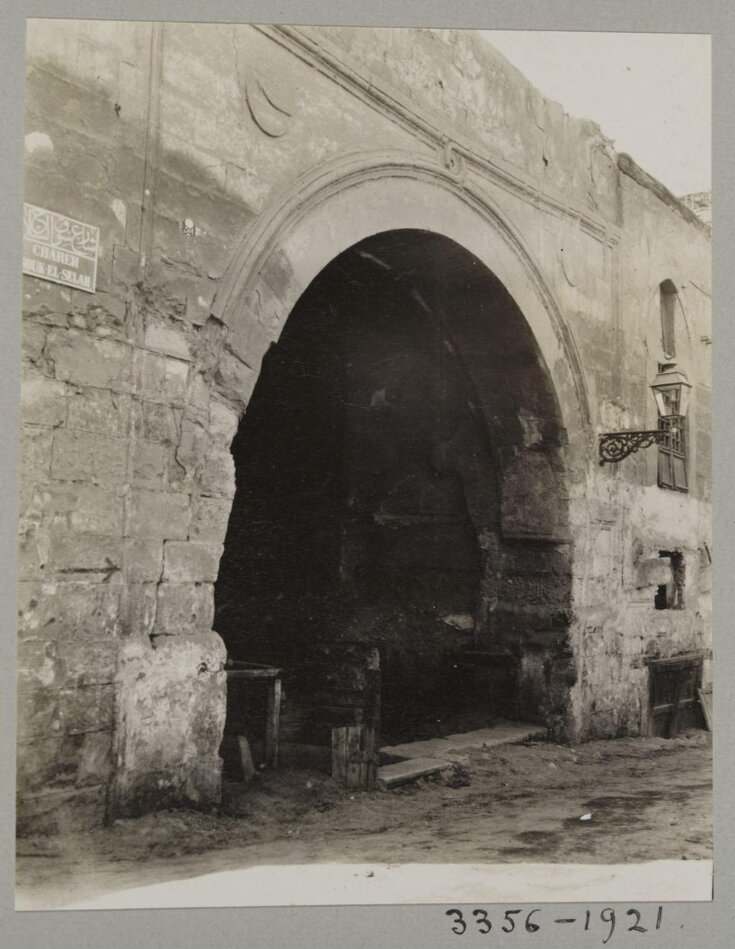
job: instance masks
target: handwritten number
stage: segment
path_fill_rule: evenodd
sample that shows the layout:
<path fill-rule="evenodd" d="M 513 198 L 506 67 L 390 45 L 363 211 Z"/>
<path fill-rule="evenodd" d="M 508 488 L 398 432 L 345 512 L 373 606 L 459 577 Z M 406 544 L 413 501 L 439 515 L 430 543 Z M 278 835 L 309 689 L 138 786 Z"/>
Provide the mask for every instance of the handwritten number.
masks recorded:
<path fill-rule="evenodd" d="M 601 921 L 610 923 L 610 929 L 606 938 L 602 940 L 603 944 L 607 943 L 613 934 L 615 927 L 615 911 L 611 908 L 606 908 L 601 911 L 600 915 Z"/>
<path fill-rule="evenodd" d="M 455 924 L 452 928 L 452 932 L 458 935 L 462 935 L 466 931 L 467 925 L 460 910 L 456 909 L 450 909 L 444 914 L 451 917 L 453 916 L 455 920 Z"/>
<path fill-rule="evenodd" d="M 491 921 L 487 918 L 487 914 L 485 910 L 477 909 L 472 912 L 476 919 L 479 932 L 483 934 L 487 934 L 491 931 L 492 925 Z M 487 926 L 485 929 L 479 928 L 483 925 Z"/>
<path fill-rule="evenodd" d="M 635 916 L 635 922 L 629 927 L 628 931 L 634 931 L 643 933 L 647 932 L 647 928 L 640 926 L 639 924 L 641 916 L 640 912 L 635 909 L 629 909 L 625 915 L 631 916 Z"/>
<path fill-rule="evenodd" d="M 483 935 L 489 934 L 492 929 L 492 922 L 484 909 L 476 908 L 472 912 L 478 932 Z M 612 907 L 606 907 L 600 911 L 600 920 L 609 925 L 609 930 L 602 941 L 603 945 L 607 944 L 612 937 L 616 926 L 616 913 Z M 452 932 L 458 935 L 463 935 L 467 929 L 467 923 L 461 911 L 456 908 L 446 910 L 445 915 L 453 920 Z M 641 917 L 640 911 L 634 908 L 626 910 L 626 915 L 632 919 L 627 931 L 643 933 L 647 932 L 648 928 L 640 925 Z M 516 921 L 514 917 L 522 913 L 521 909 L 505 910 L 502 931 L 506 933 L 513 933 L 516 928 Z M 534 914 L 540 913 L 540 909 L 532 909 L 525 918 L 525 931 L 532 933 L 538 932 L 541 928 L 539 924 L 533 921 Z M 663 907 L 659 905 L 656 918 L 655 929 L 660 929 L 662 924 Z M 585 910 L 584 930 L 589 931 L 591 918 L 591 910 Z M 571 922 L 574 920 L 557 920 L 557 922 Z"/>

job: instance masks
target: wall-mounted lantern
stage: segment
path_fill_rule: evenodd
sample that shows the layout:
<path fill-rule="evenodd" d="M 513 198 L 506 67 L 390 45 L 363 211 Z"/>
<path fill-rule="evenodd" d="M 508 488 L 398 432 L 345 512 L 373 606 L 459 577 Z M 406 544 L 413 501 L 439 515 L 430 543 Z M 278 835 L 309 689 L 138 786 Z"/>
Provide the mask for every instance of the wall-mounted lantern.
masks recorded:
<path fill-rule="evenodd" d="M 620 461 L 640 449 L 648 447 L 656 443 L 663 443 L 673 432 L 677 424 L 682 423 L 687 411 L 691 387 L 684 372 L 675 368 L 674 362 L 660 365 L 658 374 L 650 387 L 655 397 L 660 419 L 668 421 L 655 430 L 614 432 L 600 435 L 599 440 L 600 465 Z"/>

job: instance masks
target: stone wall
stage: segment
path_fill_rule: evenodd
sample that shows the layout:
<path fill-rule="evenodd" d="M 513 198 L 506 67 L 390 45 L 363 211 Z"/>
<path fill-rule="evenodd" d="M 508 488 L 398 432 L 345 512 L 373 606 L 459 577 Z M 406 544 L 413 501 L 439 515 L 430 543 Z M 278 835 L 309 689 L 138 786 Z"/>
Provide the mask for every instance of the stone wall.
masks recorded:
<path fill-rule="evenodd" d="M 569 118 L 478 37 L 449 31 L 287 30 L 219 25 L 38 21 L 28 28 L 26 201 L 100 226 L 101 249 L 95 294 L 24 277 L 19 695 L 19 824 L 22 829 L 66 829 L 169 802 L 216 803 L 219 791 L 218 745 L 224 722 L 224 645 L 212 628 L 213 590 L 235 486 L 231 442 L 256 381 L 261 359 L 311 278 L 330 261 L 317 252 L 334 244 L 334 256 L 371 231 L 400 226 L 450 230 L 506 284 L 537 337 L 568 430 L 563 485 L 572 520 L 573 550 L 569 733 L 583 736 L 638 731 L 645 720 L 646 658 L 709 648 L 710 477 L 709 240 L 705 227 L 615 153 L 594 124 Z M 655 426 L 655 406 L 647 389 L 660 358 L 657 287 L 668 278 L 678 288 L 681 359 L 695 385 L 691 409 L 689 493 L 657 488 L 655 448 L 603 469 L 595 463 L 597 432 Z M 659 550 L 681 550 L 686 562 L 687 609 L 654 610 Z M 536 588 L 554 576 L 553 551 Z M 507 480 L 506 505 L 523 494 Z M 533 445 L 534 420 L 521 418 Z"/>

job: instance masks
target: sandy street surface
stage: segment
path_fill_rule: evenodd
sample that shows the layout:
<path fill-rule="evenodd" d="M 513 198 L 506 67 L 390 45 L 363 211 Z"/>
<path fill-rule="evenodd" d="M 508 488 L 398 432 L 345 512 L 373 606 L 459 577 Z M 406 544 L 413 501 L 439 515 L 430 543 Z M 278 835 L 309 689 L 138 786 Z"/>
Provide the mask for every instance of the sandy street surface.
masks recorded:
<path fill-rule="evenodd" d="M 480 864 L 503 863 L 625 864 L 654 860 L 710 860 L 712 856 L 711 735 L 698 730 L 672 740 L 647 738 L 609 740 L 568 747 L 541 742 L 469 751 L 470 764 L 446 778 L 428 779 L 392 791 L 348 792 L 323 775 L 302 770 L 258 775 L 251 786 L 226 784 L 222 809 L 217 814 L 188 811 L 164 812 L 122 821 L 91 833 L 21 839 L 18 844 L 17 875 L 19 908 L 61 907 L 110 892 L 261 865 L 306 864 Z"/>

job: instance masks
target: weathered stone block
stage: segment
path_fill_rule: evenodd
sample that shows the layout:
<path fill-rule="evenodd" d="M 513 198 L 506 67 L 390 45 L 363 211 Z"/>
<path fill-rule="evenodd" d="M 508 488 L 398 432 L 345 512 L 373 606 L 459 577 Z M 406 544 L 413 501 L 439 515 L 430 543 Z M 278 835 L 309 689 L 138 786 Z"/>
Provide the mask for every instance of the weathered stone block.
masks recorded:
<path fill-rule="evenodd" d="M 76 784 L 79 787 L 87 785 L 97 785 L 107 782 L 110 776 L 111 768 L 112 735 L 105 731 L 84 734 L 79 755 L 79 760 Z"/>
<path fill-rule="evenodd" d="M 157 581 L 162 578 L 163 564 L 163 544 L 161 539 L 126 538 L 123 542 L 123 572 L 126 582 L 133 583 L 139 583 L 149 581 Z"/>
<path fill-rule="evenodd" d="M 23 280 L 23 313 L 35 314 L 43 316 L 52 313 L 63 315 L 63 325 L 67 324 L 64 316 L 71 310 L 71 290 L 64 286 L 24 275 Z"/>
<path fill-rule="evenodd" d="M 48 561 L 50 542 L 49 532 L 37 525 L 25 525 L 19 534 L 18 549 L 19 580 L 41 580 L 46 576 L 45 569 Z"/>
<path fill-rule="evenodd" d="M 146 327 L 144 338 L 144 344 L 146 348 L 187 361 L 191 358 L 189 343 L 181 331 L 165 325 L 151 322 Z"/>
<path fill-rule="evenodd" d="M 61 736 L 18 743 L 16 765 L 16 781 L 19 797 L 59 783 L 67 783 L 74 778 L 76 768 L 67 768 L 65 758 L 64 740 Z"/>
<path fill-rule="evenodd" d="M 34 515 L 40 515 L 49 527 L 64 528 L 80 533 L 88 533 L 113 535 L 122 533 L 123 517 L 123 499 L 117 491 L 93 485 L 85 485 L 74 483 L 52 483 L 34 488 L 31 510 Z"/>
<path fill-rule="evenodd" d="M 153 255 L 146 270 L 146 285 L 155 295 L 155 313 L 164 318 L 168 318 L 186 325 L 193 325 L 188 309 L 188 301 L 203 282 L 203 278 L 184 265 L 180 265 L 169 258 L 165 253 Z"/>
<path fill-rule="evenodd" d="M 191 416 L 199 417 L 206 423 L 209 417 L 209 409 L 210 395 L 209 386 L 200 372 L 192 372 L 189 379 L 187 399 L 188 401 L 188 411 Z"/>
<path fill-rule="evenodd" d="M 245 409 L 257 381 L 257 373 L 236 356 L 226 350 L 222 350 L 214 375 L 214 382 L 220 394 L 240 409 Z"/>
<path fill-rule="evenodd" d="M 138 436 L 150 441 L 157 441 L 169 444 L 177 444 L 179 440 L 179 432 L 183 409 L 160 403 L 141 400 L 135 404 L 135 431 Z"/>
<path fill-rule="evenodd" d="M 186 539 L 191 515 L 189 496 L 185 494 L 157 492 L 141 489 L 133 489 L 126 500 L 126 518 L 125 535 L 129 537 L 173 539 Z"/>
<path fill-rule="evenodd" d="M 101 583 L 79 582 L 42 582 L 32 581 L 19 583 L 19 634 L 21 638 L 32 640 L 56 640 L 71 636 L 81 639 L 97 639 L 117 635 L 119 628 L 119 612 L 120 588 Z"/>
<path fill-rule="evenodd" d="M 232 506 L 231 500 L 224 498 L 213 498 L 204 496 L 192 498 L 192 518 L 189 531 L 190 538 L 217 543 L 223 543 Z"/>
<path fill-rule="evenodd" d="M 140 269 L 140 258 L 137 252 L 120 244 L 114 244 L 112 250 L 112 277 L 113 283 L 126 287 L 133 285 L 139 277 Z"/>
<path fill-rule="evenodd" d="M 132 389 L 132 350 L 129 345 L 115 340 L 96 337 L 76 330 L 53 330 L 49 334 L 46 350 L 47 357 L 53 362 L 55 375 L 58 380 L 70 382 L 75 384 L 128 392 Z"/>
<path fill-rule="evenodd" d="M 133 450 L 133 483 L 140 484 L 146 484 L 152 487 L 161 486 L 165 483 L 170 464 L 173 458 L 173 450 L 169 446 L 156 442 L 136 441 Z"/>
<path fill-rule="evenodd" d="M 274 338 L 273 330 L 269 330 L 259 321 L 261 306 L 257 306 L 232 324 L 227 340 L 227 345 L 238 358 L 254 368 L 259 368 L 263 358 Z"/>
<path fill-rule="evenodd" d="M 506 533 L 511 535 L 558 536 L 564 532 L 563 503 L 559 496 L 559 483 L 548 458 L 540 452 L 525 451 L 507 464 L 503 472 L 501 512 L 503 528 Z"/>
<path fill-rule="evenodd" d="M 635 572 L 635 576 L 636 580 L 635 584 L 638 589 L 660 585 L 664 585 L 673 582 L 673 572 L 671 562 L 669 558 L 663 558 L 657 557 L 641 561 L 636 565 Z"/>
<path fill-rule="evenodd" d="M 552 577 L 534 576 L 526 577 L 517 575 L 504 577 L 499 587 L 499 595 L 501 602 L 509 604 L 548 606 L 549 607 L 563 607 L 569 595 L 570 581 L 566 579 Z"/>
<path fill-rule="evenodd" d="M 131 402 L 131 396 L 102 389 L 88 388 L 71 389 L 68 396 L 67 427 L 112 436 L 125 436 L 129 433 Z"/>
<path fill-rule="evenodd" d="M 224 167 L 221 163 L 217 169 L 217 184 L 211 174 L 202 172 L 201 161 L 194 165 L 179 150 L 164 153 L 164 163 L 167 167 L 160 169 L 156 183 L 161 214 L 157 215 L 156 230 L 160 237 L 172 250 L 171 258 L 188 271 L 221 272 L 227 264 L 227 249 L 252 219 L 252 215 L 232 200 L 223 200 Z M 214 134 L 222 143 L 222 132 L 213 116 L 200 113 L 195 124 L 193 139 L 180 129 L 178 136 L 189 154 L 201 158 L 205 149 L 209 154 L 206 163 L 211 164 L 211 136 L 207 142 L 208 134 Z M 177 122 L 190 112 L 190 105 L 169 87 L 166 92 L 164 109 Z M 179 223 L 188 217 L 193 220 L 198 231 L 193 242 L 180 228 Z M 204 149 L 192 150 L 192 145 L 202 144 Z"/>
<path fill-rule="evenodd" d="M 21 386 L 21 417 L 24 422 L 55 427 L 63 425 L 67 419 L 66 384 L 41 376 L 35 376 L 23 379 Z"/>
<path fill-rule="evenodd" d="M 110 732 L 93 732 L 85 734 L 65 735 L 53 738 L 20 743 L 18 747 L 17 766 L 17 783 L 19 794 L 24 795 L 42 790 L 82 788 L 89 785 L 98 786 L 109 778 L 112 736 Z M 80 796 L 84 800 L 84 791 Z"/>
<path fill-rule="evenodd" d="M 226 189 L 248 207 L 257 212 L 261 212 L 270 190 L 268 183 L 251 169 L 242 168 L 229 162 L 226 166 Z"/>
<path fill-rule="evenodd" d="M 235 491 L 235 468 L 233 456 L 227 451 L 221 449 L 211 451 L 207 456 L 199 476 L 200 490 L 202 494 L 216 497 L 233 498 Z"/>
<path fill-rule="evenodd" d="M 23 795 L 19 798 L 17 810 L 17 833 L 21 836 L 32 834 L 69 834 L 91 829 L 102 824 L 105 816 L 106 798 L 106 785 L 98 785 L 82 789 L 74 787 Z"/>
<path fill-rule="evenodd" d="M 182 421 L 179 442 L 176 452 L 176 460 L 187 476 L 192 477 L 196 472 L 197 468 L 201 467 L 206 461 L 207 455 L 207 448 L 209 441 L 207 431 L 203 424 L 190 417 L 184 417 Z"/>
<path fill-rule="evenodd" d="M 195 581 L 199 582 L 216 580 L 223 548 L 222 545 L 185 541 L 166 541 L 164 548 L 164 571 L 163 578 L 168 581 L 176 582 Z"/>
<path fill-rule="evenodd" d="M 21 478 L 23 483 L 27 484 L 35 481 L 49 479 L 52 449 L 54 431 L 49 428 L 38 428 L 30 426 L 22 426 L 20 436 L 20 448 Z"/>
<path fill-rule="evenodd" d="M 111 437 L 75 430 L 58 430 L 54 437 L 51 471 L 53 477 L 62 480 L 90 482 L 101 484 L 121 484 L 126 476 L 128 442 L 124 439 Z"/>
<path fill-rule="evenodd" d="M 146 640 L 137 639 L 126 641 L 121 654 L 118 676 L 118 726 L 121 746 L 126 750 L 117 770 L 113 801 L 113 815 L 138 813 L 161 806 L 162 800 L 171 805 L 184 803 L 213 804 L 218 800 L 220 765 L 217 753 L 224 727 L 226 676 L 222 670 L 226 655 L 224 645 L 217 633 L 207 632 L 196 636 L 156 637 L 153 646 Z"/>
<path fill-rule="evenodd" d="M 64 731 L 69 734 L 78 734 L 90 732 L 111 731 L 113 720 L 114 686 L 110 684 L 101 684 L 61 690 L 58 694 L 58 704 L 62 718 Z"/>
<path fill-rule="evenodd" d="M 145 398 L 155 401 L 169 403 L 184 403 L 189 367 L 189 363 L 180 359 L 140 350 L 136 352 L 135 366 L 136 374 L 136 389 Z"/>
<path fill-rule="evenodd" d="M 25 692 L 34 691 L 40 688 L 52 689 L 59 688 L 63 683 L 63 668 L 57 656 L 55 644 L 51 642 L 30 641 L 18 643 L 17 651 L 17 678 L 18 690 Z"/>
<path fill-rule="evenodd" d="M 238 428 L 240 413 L 228 405 L 217 400 L 213 400 L 210 405 L 209 414 L 209 434 L 215 443 L 229 450 L 230 446 Z"/>
<path fill-rule="evenodd" d="M 21 337 L 22 357 L 32 363 L 37 363 L 42 357 L 46 336 L 47 329 L 44 325 L 25 319 L 22 324 Z"/>
<path fill-rule="evenodd" d="M 119 98 L 125 105 L 125 111 L 128 121 L 132 119 L 135 128 L 139 128 L 143 123 L 147 113 L 148 101 L 148 86 L 147 77 L 141 63 L 135 64 L 135 60 L 128 54 L 121 60 L 119 68 Z M 134 57 L 135 52 L 131 51 Z"/>
<path fill-rule="evenodd" d="M 48 568 L 70 579 L 95 579 L 100 582 L 111 583 L 121 583 L 122 555 L 122 541 L 120 537 L 91 535 L 53 534 L 51 540 Z"/>
<path fill-rule="evenodd" d="M 95 331 L 98 335 L 121 334 L 124 330 L 128 317 L 129 301 L 124 292 L 107 292 L 99 289 L 91 300 L 89 296 L 74 290 L 74 301 L 76 306 L 84 307 L 85 319 L 85 324 L 88 329 Z M 86 301 L 80 298 L 86 296 Z"/>
<path fill-rule="evenodd" d="M 512 545 L 501 547 L 503 573 L 508 574 L 522 574 L 528 576 L 536 574 L 547 574 L 559 577 L 569 576 L 571 569 L 571 560 L 569 551 L 564 547 L 556 547 L 546 544 L 540 544 L 532 542 L 524 544 L 520 541 L 515 541 Z"/>
<path fill-rule="evenodd" d="M 121 632 L 126 636 L 134 638 L 143 638 L 152 635 L 156 611 L 157 582 L 128 582 L 121 591 L 120 606 L 120 622 Z"/>
<path fill-rule="evenodd" d="M 216 317 L 209 315 L 200 330 L 198 335 L 199 339 L 196 354 L 196 363 L 201 370 L 209 373 L 213 373 L 219 360 L 222 349 L 223 340 L 226 336 L 228 331 L 224 323 Z"/>
<path fill-rule="evenodd" d="M 72 640 L 64 640 L 57 645 L 57 659 L 60 666 L 59 676 L 66 688 L 78 688 L 108 684 L 114 680 L 118 647 L 117 641 L 111 640 L 76 642 Z"/>
<path fill-rule="evenodd" d="M 261 271 L 260 276 L 276 294 L 283 292 L 294 283 L 295 277 L 292 265 L 287 255 L 281 249 L 277 249 L 270 254 L 265 265 Z"/>
<path fill-rule="evenodd" d="M 62 718 L 59 702 L 59 690 L 39 686 L 32 689 L 18 690 L 17 701 L 17 733 L 18 741 L 30 741 L 36 739 L 53 737 L 62 733 Z"/>
<path fill-rule="evenodd" d="M 158 586 L 156 614 L 153 635 L 188 635 L 207 631 L 211 629 L 214 613 L 213 586 L 209 583 L 176 583 L 166 582 Z"/>

